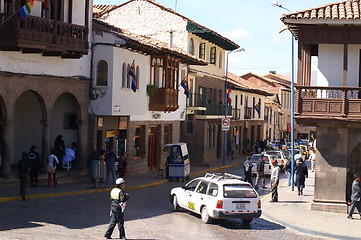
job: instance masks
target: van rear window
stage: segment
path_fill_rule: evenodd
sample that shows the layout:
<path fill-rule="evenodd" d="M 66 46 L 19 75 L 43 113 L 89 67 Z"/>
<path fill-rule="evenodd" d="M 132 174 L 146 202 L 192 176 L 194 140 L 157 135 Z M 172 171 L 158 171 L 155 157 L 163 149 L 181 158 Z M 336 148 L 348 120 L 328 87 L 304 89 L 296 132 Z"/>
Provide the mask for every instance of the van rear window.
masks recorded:
<path fill-rule="evenodd" d="M 224 197 L 227 198 L 256 198 L 257 196 L 256 192 L 255 191 L 252 187 L 248 185 L 238 184 L 227 184 L 223 186 L 224 188 Z"/>

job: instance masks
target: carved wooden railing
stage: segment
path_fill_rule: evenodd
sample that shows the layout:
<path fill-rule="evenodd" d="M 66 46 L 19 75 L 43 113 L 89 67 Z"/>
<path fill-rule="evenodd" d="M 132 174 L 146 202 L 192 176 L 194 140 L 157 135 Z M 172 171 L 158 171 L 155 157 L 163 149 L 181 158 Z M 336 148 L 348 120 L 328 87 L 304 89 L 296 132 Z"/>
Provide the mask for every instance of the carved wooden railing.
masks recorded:
<path fill-rule="evenodd" d="M 77 52 L 81 54 L 87 54 L 88 50 L 88 27 L 53 20 L 39 17 L 31 16 L 21 19 L 16 14 L 3 24 L 0 25 L 0 47 L 12 49 L 11 48 L 40 50 L 45 51 L 62 53 L 66 54 L 67 53 Z M 0 14 L 0 20 L 4 20 L 8 18 L 10 14 Z"/>
<path fill-rule="evenodd" d="M 149 97 L 149 110 L 152 111 L 175 111 L 179 108 L 178 101 L 178 90 L 174 89 L 164 88 L 158 88 L 155 94 Z"/>
<path fill-rule="evenodd" d="M 304 117 L 331 118 L 346 118 L 361 119 L 361 88 L 343 87 L 326 87 L 304 86 L 297 86 L 295 94 L 295 115 Z"/>

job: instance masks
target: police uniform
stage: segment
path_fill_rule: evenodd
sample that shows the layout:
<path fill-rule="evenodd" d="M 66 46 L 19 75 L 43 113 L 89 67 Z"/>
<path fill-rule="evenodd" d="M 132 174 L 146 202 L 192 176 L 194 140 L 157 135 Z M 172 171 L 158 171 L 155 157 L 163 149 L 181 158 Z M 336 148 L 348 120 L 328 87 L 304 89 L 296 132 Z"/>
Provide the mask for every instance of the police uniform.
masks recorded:
<path fill-rule="evenodd" d="M 111 203 L 111 211 L 110 213 L 111 217 L 108 229 L 105 234 L 106 239 L 107 238 L 111 238 L 111 236 L 116 225 L 117 223 L 121 239 L 125 239 L 124 220 L 124 216 L 125 204 L 129 197 L 128 196 L 119 186 L 121 184 L 125 181 L 121 178 L 117 178 L 116 182 L 118 186 L 117 187 L 112 189 L 110 193 Z"/>

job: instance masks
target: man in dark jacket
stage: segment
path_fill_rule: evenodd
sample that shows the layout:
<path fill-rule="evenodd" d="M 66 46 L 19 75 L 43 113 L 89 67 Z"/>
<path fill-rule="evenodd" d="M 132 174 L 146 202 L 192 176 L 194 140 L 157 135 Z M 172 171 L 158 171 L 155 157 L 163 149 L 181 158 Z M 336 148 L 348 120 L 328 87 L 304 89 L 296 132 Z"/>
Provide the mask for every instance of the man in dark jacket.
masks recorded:
<path fill-rule="evenodd" d="M 31 163 L 29 159 L 28 158 L 28 154 L 25 152 L 22 153 L 22 158 L 18 163 L 18 171 L 20 183 L 20 194 L 24 202 L 26 199 L 26 186 L 28 182 L 29 174 L 31 167 Z"/>
<path fill-rule="evenodd" d="M 258 161 L 257 162 L 256 174 L 257 174 L 255 186 L 255 189 L 258 189 L 258 185 L 260 180 L 262 179 L 262 188 L 265 188 L 265 182 L 264 167 L 265 165 L 264 156 L 262 153 Z"/>
<path fill-rule="evenodd" d="M 352 184 L 352 189 L 351 200 L 352 202 L 349 214 L 347 218 L 349 219 L 353 219 L 352 215 L 356 207 L 360 215 L 360 219 L 361 217 L 361 192 L 360 179 L 360 175 L 358 174 L 354 174 L 354 180 Z"/>
<path fill-rule="evenodd" d="M 110 239 L 116 224 L 118 224 L 119 233 L 120 235 L 120 239 L 126 239 L 125 237 L 124 222 L 124 211 L 126 206 L 126 202 L 129 198 L 128 194 L 124 192 L 124 182 L 123 178 L 118 178 L 116 181 L 117 187 L 112 189 L 110 194 L 111 198 L 111 218 L 110 223 L 108 229 L 105 234 L 105 238 Z"/>
<path fill-rule="evenodd" d="M 31 166 L 30 175 L 30 182 L 32 187 L 36 186 L 37 188 L 39 179 L 38 181 L 39 170 L 41 166 L 40 159 L 40 155 L 39 155 L 37 147 L 34 144 L 30 149 L 30 153 L 28 154 L 28 158 L 31 162 L 32 168 Z"/>

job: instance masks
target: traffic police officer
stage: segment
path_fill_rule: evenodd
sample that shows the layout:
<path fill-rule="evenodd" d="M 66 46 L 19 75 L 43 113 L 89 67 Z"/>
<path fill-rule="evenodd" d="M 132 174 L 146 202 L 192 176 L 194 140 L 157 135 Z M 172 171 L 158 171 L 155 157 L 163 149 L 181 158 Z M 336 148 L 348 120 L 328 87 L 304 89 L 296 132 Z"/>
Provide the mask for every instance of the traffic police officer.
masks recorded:
<path fill-rule="evenodd" d="M 124 192 L 124 179 L 119 177 L 116 181 L 117 187 L 113 188 L 110 193 L 111 201 L 111 206 L 110 217 L 111 215 L 110 223 L 108 229 L 105 234 L 106 239 L 111 239 L 111 236 L 116 225 L 117 223 L 120 234 L 120 239 L 124 239 L 125 240 L 124 219 L 124 212 L 126 204 L 126 202 L 129 198 L 128 194 Z"/>

